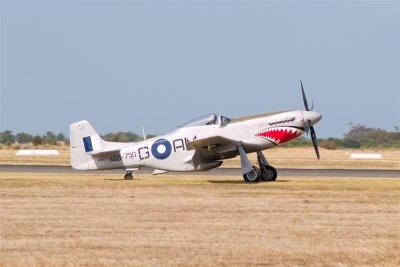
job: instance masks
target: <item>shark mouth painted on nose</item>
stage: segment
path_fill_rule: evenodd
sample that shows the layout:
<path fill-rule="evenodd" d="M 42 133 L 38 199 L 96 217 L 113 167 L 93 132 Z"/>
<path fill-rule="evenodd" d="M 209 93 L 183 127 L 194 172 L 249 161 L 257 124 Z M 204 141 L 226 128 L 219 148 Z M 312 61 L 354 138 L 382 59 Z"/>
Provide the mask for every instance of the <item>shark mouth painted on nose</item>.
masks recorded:
<path fill-rule="evenodd" d="M 262 131 L 255 135 L 257 136 L 265 138 L 271 141 L 276 144 L 282 144 L 293 139 L 298 137 L 304 133 L 305 132 L 300 129 L 291 127 L 273 127 L 275 128 L 270 128 Z"/>

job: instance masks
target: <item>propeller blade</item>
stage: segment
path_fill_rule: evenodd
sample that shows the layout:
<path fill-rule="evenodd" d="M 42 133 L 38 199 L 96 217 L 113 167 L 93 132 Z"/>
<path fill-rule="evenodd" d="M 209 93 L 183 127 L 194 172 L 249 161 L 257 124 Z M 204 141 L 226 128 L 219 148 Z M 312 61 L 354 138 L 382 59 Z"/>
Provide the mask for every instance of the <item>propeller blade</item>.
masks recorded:
<path fill-rule="evenodd" d="M 310 129 L 310 121 L 308 120 L 304 120 L 305 131 L 307 136 L 308 136 Z"/>
<path fill-rule="evenodd" d="M 302 82 L 300 79 L 301 84 L 301 88 L 302 92 L 303 100 L 305 108 L 306 111 L 310 111 L 309 107 L 308 106 L 307 100 L 305 94 Z"/>
<path fill-rule="evenodd" d="M 319 161 L 320 157 L 317 141 L 317 140 L 314 128 L 312 125 L 310 128 L 312 142 L 318 159 Z"/>
<path fill-rule="evenodd" d="M 312 142 L 318 159 L 319 161 L 320 157 L 317 141 L 317 140 L 314 128 L 311 124 L 311 121 L 307 120 L 305 120 L 304 115 L 304 110 L 303 113 L 303 118 L 305 130 L 307 135 L 310 130 Z M 302 82 L 300 79 L 302 94 L 305 110 L 306 111 L 310 111 L 307 100 L 305 94 Z M 312 105 L 311 109 L 312 111 L 314 107 L 314 103 L 312 101 Z"/>

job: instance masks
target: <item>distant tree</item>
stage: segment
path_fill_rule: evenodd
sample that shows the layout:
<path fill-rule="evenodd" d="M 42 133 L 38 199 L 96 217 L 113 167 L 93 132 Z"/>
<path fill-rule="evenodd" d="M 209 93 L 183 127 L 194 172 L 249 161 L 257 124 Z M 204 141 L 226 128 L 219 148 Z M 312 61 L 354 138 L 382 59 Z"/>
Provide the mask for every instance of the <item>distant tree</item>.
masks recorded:
<path fill-rule="evenodd" d="M 142 140 L 142 138 L 138 135 L 130 131 L 129 132 L 125 132 L 109 133 L 103 136 L 103 139 L 107 141 L 114 142 L 134 142 Z"/>
<path fill-rule="evenodd" d="M 31 142 L 33 138 L 32 135 L 22 132 L 23 133 L 18 133 L 16 137 L 17 142 L 20 143 L 27 143 Z"/>
<path fill-rule="evenodd" d="M 12 133 L 12 131 L 8 130 L 7 130 L 3 132 L 0 132 L 0 143 L 5 144 L 10 144 L 15 143 L 16 139 L 16 138 Z"/>
<path fill-rule="evenodd" d="M 63 133 L 59 133 L 56 138 L 57 141 L 65 141 L 65 139 L 66 139 L 64 134 Z"/>
<path fill-rule="evenodd" d="M 385 144 L 381 146 L 383 147 L 386 148 L 400 148 L 400 141 L 390 141 Z"/>
<path fill-rule="evenodd" d="M 361 144 L 356 140 L 348 138 L 345 138 L 343 142 L 343 147 L 348 148 L 360 148 L 361 146 Z"/>
<path fill-rule="evenodd" d="M 345 147 L 356 147 L 354 148 L 363 147 L 367 148 L 385 146 L 389 143 L 393 144 L 400 141 L 400 132 L 388 132 L 385 130 L 378 128 L 373 128 L 367 127 L 363 125 L 357 125 L 352 127 L 352 129 L 345 135 L 344 142 Z"/>
<path fill-rule="evenodd" d="M 116 133 L 110 133 L 104 136 L 104 138 L 106 141 L 115 142 L 128 142 L 128 140 L 124 133 L 123 132 L 120 132 Z"/>
<path fill-rule="evenodd" d="M 57 137 L 52 131 L 48 131 L 47 130 L 46 135 L 43 136 L 43 139 L 44 143 L 52 145 L 56 145 L 57 143 Z"/>
<path fill-rule="evenodd" d="M 325 148 L 325 149 L 334 150 L 343 147 L 343 141 L 342 139 L 334 138 L 329 138 L 327 139 L 323 139 L 319 140 L 319 146 Z"/>
<path fill-rule="evenodd" d="M 305 138 L 306 137 L 302 137 L 291 140 L 283 145 L 285 147 L 305 147 L 310 146 L 311 142 L 310 140 Z"/>
<path fill-rule="evenodd" d="M 55 134 L 51 131 L 47 131 L 45 137 L 46 140 L 55 140 L 57 139 Z"/>
<path fill-rule="evenodd" d="M 130 131 L 123 134 L 126 136 L 128 142 L 133 142 L 138 141 L 143 139 L 138 135 Z"/>
<path fill-rule="evenodd" d="M 42 137 L 38 135 L 37 134 L 34 138 L 33 136 L 32 142 L 34 146 L 35 144 L 35 146 L 43 144 L 43 140 L 44 141 Z"/>

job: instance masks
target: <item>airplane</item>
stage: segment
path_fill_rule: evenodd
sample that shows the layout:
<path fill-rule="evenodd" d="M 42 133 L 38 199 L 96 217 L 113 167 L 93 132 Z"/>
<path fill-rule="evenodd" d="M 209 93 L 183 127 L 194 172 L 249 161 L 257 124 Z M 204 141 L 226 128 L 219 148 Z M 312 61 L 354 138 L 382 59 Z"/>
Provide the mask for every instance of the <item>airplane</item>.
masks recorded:
<path fill-rule="evenodd" d="M 133 172 L 138 170 L 142 167 L 149 167 L 153 169 L 155 175 L 171 171 L 176 172 L 183 172 L 206 171 L 221 166 L 224 160 L 240 156 L 241 166 L 244 182 L 275 181 L 277 177 L 277 170 L 269 164 L 262 151 L 281 145 L 304 134 L 310 134 L 317 158 L 320 159 L 315 131 L 313 126 L 320 121 L 322 117 L 320 113 L 309 108 L 302 82 L 300 81 L 304 106 L 304 110 L 297 110 L 262 114 L 234 119 L 230 119 L 224 116 L 215 114 L 209 114 L 188 122 L 169 133 L 140 141 L 128 143 L 104 141 L 97 133 L 87 120 L 83 120 L 70 125 L 70 142 L 71 164 L 74 169 L 87 170 L 124 169 L 126 173 L 124 179 L 129 180 L 133 179 Z M 257 152 L 258 167 L 251 164 L 246 154 Z"/>

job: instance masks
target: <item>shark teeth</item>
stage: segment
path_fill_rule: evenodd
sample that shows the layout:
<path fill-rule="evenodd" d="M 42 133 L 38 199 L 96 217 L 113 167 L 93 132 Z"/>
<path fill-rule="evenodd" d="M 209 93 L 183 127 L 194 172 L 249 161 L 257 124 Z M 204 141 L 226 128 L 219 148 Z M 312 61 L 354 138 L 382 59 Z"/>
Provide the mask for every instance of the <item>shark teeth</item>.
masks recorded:
<path fill-rule="evenodd" d="M 302 134 L 303 134 L 303 131 L 299 129 L 290 127 L 277 127 L 268 129 L 262 131 L 255 136 L 258 136 L 263 137 L 277 144 L 281 144 L 298 137 Z"/>

